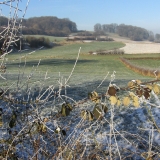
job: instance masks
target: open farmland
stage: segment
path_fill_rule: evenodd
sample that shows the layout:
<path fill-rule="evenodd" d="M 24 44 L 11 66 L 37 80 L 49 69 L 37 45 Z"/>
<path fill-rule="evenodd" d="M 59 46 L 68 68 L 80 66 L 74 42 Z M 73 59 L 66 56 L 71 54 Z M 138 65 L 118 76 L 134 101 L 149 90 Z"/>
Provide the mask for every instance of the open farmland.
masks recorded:
<path fill-rule="evenodd" d="M 23 52 L 19 53 L 11 54 L 7 56 L 7 72 L 3 76 L 11 75 L 17 75 L 22 68 L 24 68 L 24 63 L 25 65 L 25 75 L 29 74 L 33 69 L 33 66 L 36 67 L 41 59 L 35 75 L 40 72 L 42 78 L 43 76 L 44 78 L 46 71 L 50 78 L 47 82 L 52 81 L 53 83 L 53 78 L 58 77 L 59 72 L 66 78 L 71 71 L 73 67 L 80 48 L 81 46 L 80 56 L 73 75 L 70 82 L 73 84 L 80 83 L 78 84 L 88 81 L 102 80 L 109 71 L 111 75 L 111 73 L 116 70 L 116 76 L 120 78 L 125 78 L 129 75 L 133 75 L 133 73 L 127 72 L 125 70 L 125 66 L 119 61 L 118 56 L 100 56 L 96 55 L 96 56 L 87 54 L 90 51 L 94 51 L 102 49 L 103 50 L 108 50 L 116 48 L 124 47 L 124 44 L 120 42 L 98 42 L 84 43 L 80 42 L 76 43 L 67 43 L 62 40 L 61 46 L 58 46 L 51 49 L 47 49 L 39 50 L 30 54 L 30 52 Z M 80 77 L 84 77 L 83 79 Z M 25 61 L 26 59 L 26 65 Z M 14 78 L 11 76 L 10 77 Z"/>
<path fill-rule="evenodd" d="M 132 41 L 128 39 L 124 38 L 117 37 L 113 39 L 116 41 L 125 43 L 125 46 L 120 49 L 123 49 L 124 50 L 126 54 L 138 54 L 153 53 L 160 53 L 160 45 L 159 43 L 155 43 L 146 41 L 142 41 L 136 42 L 138 41 Z"/>
<path fill-rule="evenodd" d="M 119 43 L 117 38 L 115 42 L 92 42 L 88 43 L 76 42 L 66 42 L 64 38 L 59 38 L 55 37 L 47 36 L 52 41 L 58 39 L 59 46 L 49 49 L 36 50 L 35 52 L 28 51 L 26 52 L 22 52 L 11 54 L 6 57 L 7 71 L 3 76 L 8 78 L 8 82 L 15 80 L 16 81 L 19 74 L 24 74 L 23 78 L 25 79 L 27 75 L 34 71 L 34 77 L 42 80 L 46 73 L 50 78 L 46 80 L 46 85 L 55 82 L 55 79 L 58 79 L 60 73 L 64 78 L 64 79 L 68 77 L 74 65 L 80 46 L 81 48 L 79 59 L 72 76 L 70 80 L 70 84 L 81 84 L 85 82 L 90 82 L 101 81 L 109 71 L 108 80 L 109 80 L 112 73 L 116 70 L 116 80 L 120 80 L 127 79 L 125 80 L 136 79 L 147 79 L 150 77 L 145 77 L 132 71 L 124 66 L 125 65 L 120 62 L 119 58 L 121 55 L 91 55 L 87 54 L 91 51 L 106 50 L 111 50 L 117 48 L 122 48 L 126 45 L 124 43 L 130 40 L 120 39 L 124 41 Z M 160 54 L 146 54 L 148 55 L 143 54 L 142 57 L 144 56 L 158 57 Z M 122 55 L 126 58 L 131 57 L 139 57 L 139 55 Z M 154 66 L 154 68 L 159 67 L 158 61 Z M 3 83 L 0 84 L 4 85 L 7 81 L 1 80 Z M 151 65 L 147 67 L 152 67 Z"/>

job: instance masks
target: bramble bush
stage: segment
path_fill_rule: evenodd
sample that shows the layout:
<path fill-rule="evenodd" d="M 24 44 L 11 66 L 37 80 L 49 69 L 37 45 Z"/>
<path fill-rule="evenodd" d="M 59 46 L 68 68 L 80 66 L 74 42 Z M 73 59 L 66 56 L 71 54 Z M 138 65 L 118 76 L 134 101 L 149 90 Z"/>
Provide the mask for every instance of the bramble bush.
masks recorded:
<path fill-rule="evenodd" d="M 159 119 L 160 113 L 160 102 L 159 98 L 160 90 L 159 79 L 155 78 L 150 81 L 144 82 L 137 80 L 132 80 L 127 83 L 125 88 L 115 84 L 116 74 L 115 70 L 109 77 L 109 72 L 97 86 L 94 85 L 92 92 L 84 93 L 85 97 L 79 96 L 72 98 L 80 92 L 84 92 L 85 84 L 81 91 L 76 89 L 74 93 L 69 88 L 69 83 L 79 59 L 81 48 L 80 48 L 74 65 L 70 73 L 65 80 L 59 72 L 58 84 L 46 86 L 44 84 L 48 79 L 47 70 L 43 79 L 36 79 L 35 75 L 41 62 L 37 62 L 37 67 L 33 68 L 25 80 L 20 78 L 24 76 L 24 71 L 20 72 L 17 79 L 10 84 L 0 87 L 0 159 L 28 159 L 33 160 L 44 159 L 65 159 L 69 160 L 76 159 L 144 159 L 148 160 L 160 158 L 160 128 L 159 130 L 160 123 Z M 16 16 L 8 20 L 13 34 L 5 29 L 0 35 L 4 42 L 1 49 L 2 53 L 1 58 L 1 67 L 6 62 L 5 56 L 11 52 L 9 46 L 21 39 L 21 35 L 17 36 L 21 27 L 16 28 L 13 22 L 18 22 L 20 27 L 21 23 Z M 20 1 L 4 1 L 3 4 L 8 5 L 12 8 L 14 4 L 20 3 Z M 1 71 L 0 78 L 7 83 L 7 79 Z M 5 73 L 9 72 L 6 63 Z M 105 87 L 105 92 L 100 90 L 102 86 Z M 105 85 L 106 79 L 110 81 Z M 16 12 L 18 8 L 15 8 L 15 14 Z M 9 42 L 7 37 L 10 36 Z M 25 62 L 24 68 L 27 66 Z"/>

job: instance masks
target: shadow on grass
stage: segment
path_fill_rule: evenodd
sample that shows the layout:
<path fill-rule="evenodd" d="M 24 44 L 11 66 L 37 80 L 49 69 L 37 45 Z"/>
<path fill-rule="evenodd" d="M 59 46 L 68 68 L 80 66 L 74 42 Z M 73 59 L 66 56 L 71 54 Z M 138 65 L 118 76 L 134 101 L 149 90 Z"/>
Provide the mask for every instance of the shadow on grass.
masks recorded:
<path fill-rule="evenodd" d="M 40 65 L 40 66 L 44 65 L 48 66 L 47 65 L 49 66 L 54 65 L 58 66 L 63 65 L 74 65 L 75 61 L 75 59 L 44 59 L 46 60 L 41 60 Z M 37 60 L 31 60 L 33 61 L 28 61 L 26 62 L 26 66 L 29 67 L 35 66 L 40 62 Z M 94 62 L 94 63 L 99 61 L 97 60 L 78 60 L 78 64 L 90 63 Z M 18 67 L 20 63 L 18 62 L 16 63 L 11 63 L 7 66 L 9 67 L 10 66 L 16 67 L 16 66 Z M 20 64 L 24 65 L 24 62 L 23 62 Z"/>

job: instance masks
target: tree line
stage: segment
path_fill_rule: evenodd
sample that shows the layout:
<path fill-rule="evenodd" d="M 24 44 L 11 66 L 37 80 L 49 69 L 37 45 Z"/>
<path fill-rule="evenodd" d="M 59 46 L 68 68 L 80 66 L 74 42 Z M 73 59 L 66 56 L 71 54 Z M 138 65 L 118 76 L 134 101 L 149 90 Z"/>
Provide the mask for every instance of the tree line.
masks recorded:
<path fill-rule="evenodd" d="M 66 36 L 71 33 L 77 31 L 77 27 L 75 22 L 73 22 L 67 18 L 60 19 L 56 17 L 50 16 L 43 16 L 41 17 L 34 17 L 27 19 L 23 19 L 22 25 L 23 25 L 22 29 L 22 33 L 25 35 L 43 35 L 60 36 Z M 2 26 L 3 27 L 8 25 L 8 20 L 6 17 L 0 16 L 0 30 L 2 30 Z"/>
<path fill-rule="evenodd" d="M 17 41 L 15 42 L 17 43 L 11 43 L 11 45 L 8 49 L 8 50 L 12 49 L 14 52 L 14 50 L 16 51 L 21 49 L 36 48 L 44 46 L 44 47 L 49 48 L 53 47 L 53 43 L 50 43 L 52 42 L 48 39 L 50 38 L 42 37 L 26 36 L 23 37 Z M 1 39 L 0 42 L 0 54 L 1 56 L 4 52 L 3 53 L 2 47 L 4 44 L 4 39 Z M 8 39 L 6 42 L 7 42 L 10 40 Z"/>
<path fill-rule="evenodd" d="M 139 27 L 130 25 L 121 24 L 119 25 L 115 23 L 110 24 L 106 24 L 100 25 L 102 24 L 98 23 L 94 25 L 94 31 L 98 34 L 105 34 L 106 32 L 111 33 L 115 33 L 119 35 L 120 36 L 126 37 L 132 39 L 130 40 L 139 41 L 147 40 L 151 41 L 160 42 L 160 34 L 155 34 L 151 31 L 149 31 L 144 28 Z"/>

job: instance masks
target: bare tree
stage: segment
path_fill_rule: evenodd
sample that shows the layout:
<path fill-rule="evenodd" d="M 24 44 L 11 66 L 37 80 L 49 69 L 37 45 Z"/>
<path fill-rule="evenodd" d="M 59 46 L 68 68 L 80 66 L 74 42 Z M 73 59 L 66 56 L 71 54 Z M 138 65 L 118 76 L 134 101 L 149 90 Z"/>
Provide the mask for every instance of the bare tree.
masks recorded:
<path fill-rule="evenodd" d="M 100 31 L 101 31 L 102 28 L 100 23 L 98 23 L 94 25 L 94 30 L 95 32 Z"/>

